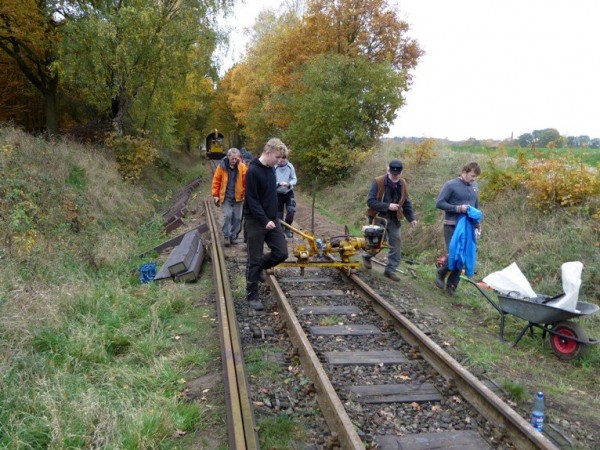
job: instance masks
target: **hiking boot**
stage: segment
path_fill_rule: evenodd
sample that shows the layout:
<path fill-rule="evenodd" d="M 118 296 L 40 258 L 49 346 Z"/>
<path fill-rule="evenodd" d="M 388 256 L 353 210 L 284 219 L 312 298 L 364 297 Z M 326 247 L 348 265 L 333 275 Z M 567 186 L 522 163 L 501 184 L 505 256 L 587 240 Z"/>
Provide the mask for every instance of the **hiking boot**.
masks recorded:
<path fill-rule="evenodd" d="M 372 268 L 372 262 L 370 258 L 363 257 L 363 265 L 366 270 L 371 270 Z"/>
<path fill-rule="evenodd" d="M 389 279 L 393 281 L 400 281 L 400 277 L 395 273 L 391 272 L 384 272 L 384 276 Z"/>
<path fill-rule="evenodd" d="M 451 285 L 447 285 L 446 290 L 449 296 L 455 297 L 457 296 L 456 291 L 456 286 Z"/>
<path fill-rule="evenodd" d="M 446 271 L 444 270 L 445 271 L 438 270 L 436 275 L 435 284 L 438 288 L 443 290 L 446 288 L 446 284 L 445 279 Z"/>
<path fill-rule="evenodd" d="M 293 234 L 291 230 L 287 229 L 284 232 L 287 238 L 293 238 Z"/>

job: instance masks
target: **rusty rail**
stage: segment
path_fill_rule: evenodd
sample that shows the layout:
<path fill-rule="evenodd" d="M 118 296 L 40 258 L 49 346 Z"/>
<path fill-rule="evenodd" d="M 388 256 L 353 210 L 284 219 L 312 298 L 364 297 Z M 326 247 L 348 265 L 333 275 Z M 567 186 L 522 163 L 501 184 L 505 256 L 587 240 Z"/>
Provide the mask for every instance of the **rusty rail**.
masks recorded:
<path fill-rule="evenodd" d="M 223 373 L 224 378 L 229 436 L 229 448 L 239 450 L 251 450 L 260 449 L 256 423 L 250 397 L 250 391 L 245 369 L 241 344 L 231 289 L 227 274 L 223 249 L 220 243 L 218 222 L 214 214 L 210 201 L 206 200 L 205 205 L 207 219 L 210 227 L 211 241 L 210 250 L 213 267 L 213 275 L 219 324 Z"/>

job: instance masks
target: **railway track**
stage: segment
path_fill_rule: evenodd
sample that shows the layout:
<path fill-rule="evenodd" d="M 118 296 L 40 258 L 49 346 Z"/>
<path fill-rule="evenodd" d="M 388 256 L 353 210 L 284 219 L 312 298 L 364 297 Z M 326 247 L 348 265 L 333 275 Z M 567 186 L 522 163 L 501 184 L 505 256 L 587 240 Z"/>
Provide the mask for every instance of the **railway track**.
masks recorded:
<path fill-rule="evenodd" d="M 306 439 L 311 448 L 387 449 L 463 448 L 468 449 L 558 449 L 555 445 L 539 433 L 486 386 L 453 359 L 405 316 L 398 302 L 384 298 L 358 276 L 341 270 L 325 268 L 312 269 L 278 268 L 267 275 L 267 282 L 261 289 L 265 311 L 255 312 L 241 299 L 234 301 L 228 279 L 245 274 L 245 258 L 227 258 L 220 244 L 218 220 L 212 213 L 215 209 L 208 200 L 205 205 L 213 230 L 211 249 L 219 319 L 231 448 L 259 448 L 255 415 L 297 414 L 306 424 L 307 410 L 313 411 L 310 426 L 314 432 Z M 283 359 L 279 361 L 282 373 L 297 372 L 305 389 L 284 396 L 281 389 L 250 384 L 244 368 L 244 352 L 265 344 L 283 349 Z"/>

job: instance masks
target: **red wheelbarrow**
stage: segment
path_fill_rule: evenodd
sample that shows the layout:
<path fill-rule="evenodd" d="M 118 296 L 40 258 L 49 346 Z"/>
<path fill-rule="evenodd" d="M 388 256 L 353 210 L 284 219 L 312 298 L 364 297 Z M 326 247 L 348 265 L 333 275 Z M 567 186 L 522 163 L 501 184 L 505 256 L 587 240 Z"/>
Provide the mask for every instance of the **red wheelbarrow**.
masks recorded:
<path fill-rule="evenodd" d="M 520 318 L 528 322 L 511 345 L 515 346 L 529 329 L 530 337 L 534 337 L 534 327 L 543 329 L 542 339 L 549 335 L 550 344 L 557 357 L 564 360 L 570 360 L 582 355 L 589 345 L 593 345 L 598 343 L 597 339 L 589 338 L 581 326 L 567 319 L 594 314 L 600 309 L 598 305 L 577 301 L 576 311 L 570 311 L 555 307 L 546 303 L 560 296 L 544 298 L 539 303 L 528 299 L 516 298 L 497 294 L 498 302 L 494 301 L 477 283 L 461 275 L 462 279 L 475 286 L 485 298 L 499 313 L 501 317 L 500 326 L 500 340 L 504 342 L 505 315 L 512 315 Z"/>

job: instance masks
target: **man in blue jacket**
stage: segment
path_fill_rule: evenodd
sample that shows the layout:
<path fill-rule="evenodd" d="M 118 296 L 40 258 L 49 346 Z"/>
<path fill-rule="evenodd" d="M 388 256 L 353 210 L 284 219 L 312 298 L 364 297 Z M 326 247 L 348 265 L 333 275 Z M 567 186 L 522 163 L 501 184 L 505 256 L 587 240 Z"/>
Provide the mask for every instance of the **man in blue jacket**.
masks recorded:
<path fill-rule="evenodd" d="M 478 163 L 474 162 L 470 162 L 463 167 L 460 176 L 445 183 L 440 192 L 437 199 L 436 207 L 445 212 L 444 219 L 444 237 L 447 251 L 450 251 L 450 244 L 458 221 L 461 215 L 467 214 L 469 205 L 478 209 L 478 198 L 479 190 L 477 182 L 477 178 L 481 173 L 481 169 Z M 438 268 L 435 284 L 440 289 L 446 289 L 449 295 L 455 296 L 457 287 L 460 279 L 461 269 L 449 270 L 447 259 L 442 266 Z M 479 223 L 475 227 L 480 234 L 481 227 Z M 448 272 L 450 274 L 447 281 Z"/>
<path fill-rule="evenodd" d="M 266 143 L 261 155 L 251 161 L 246 176 L 246 184 L 244 210 L 245 229 L 247 234 L 248 259 L 246 279 L 246 298 L 251 308 L 256 309 L 264 309 L 259 297 L 259 282 L 264 276 L 263 271 L 275 266 L 287 259 L 288 255 L 287 243 L 281 226 L 278 221 L 278 205 L 275 173 L 273 169 L 277 163 L 283 156 L 287 156 L 288 149 L 281 140 L 273 138 Z M 265 242 L 271 251 L 264 255 L 264 246 Z"/>

